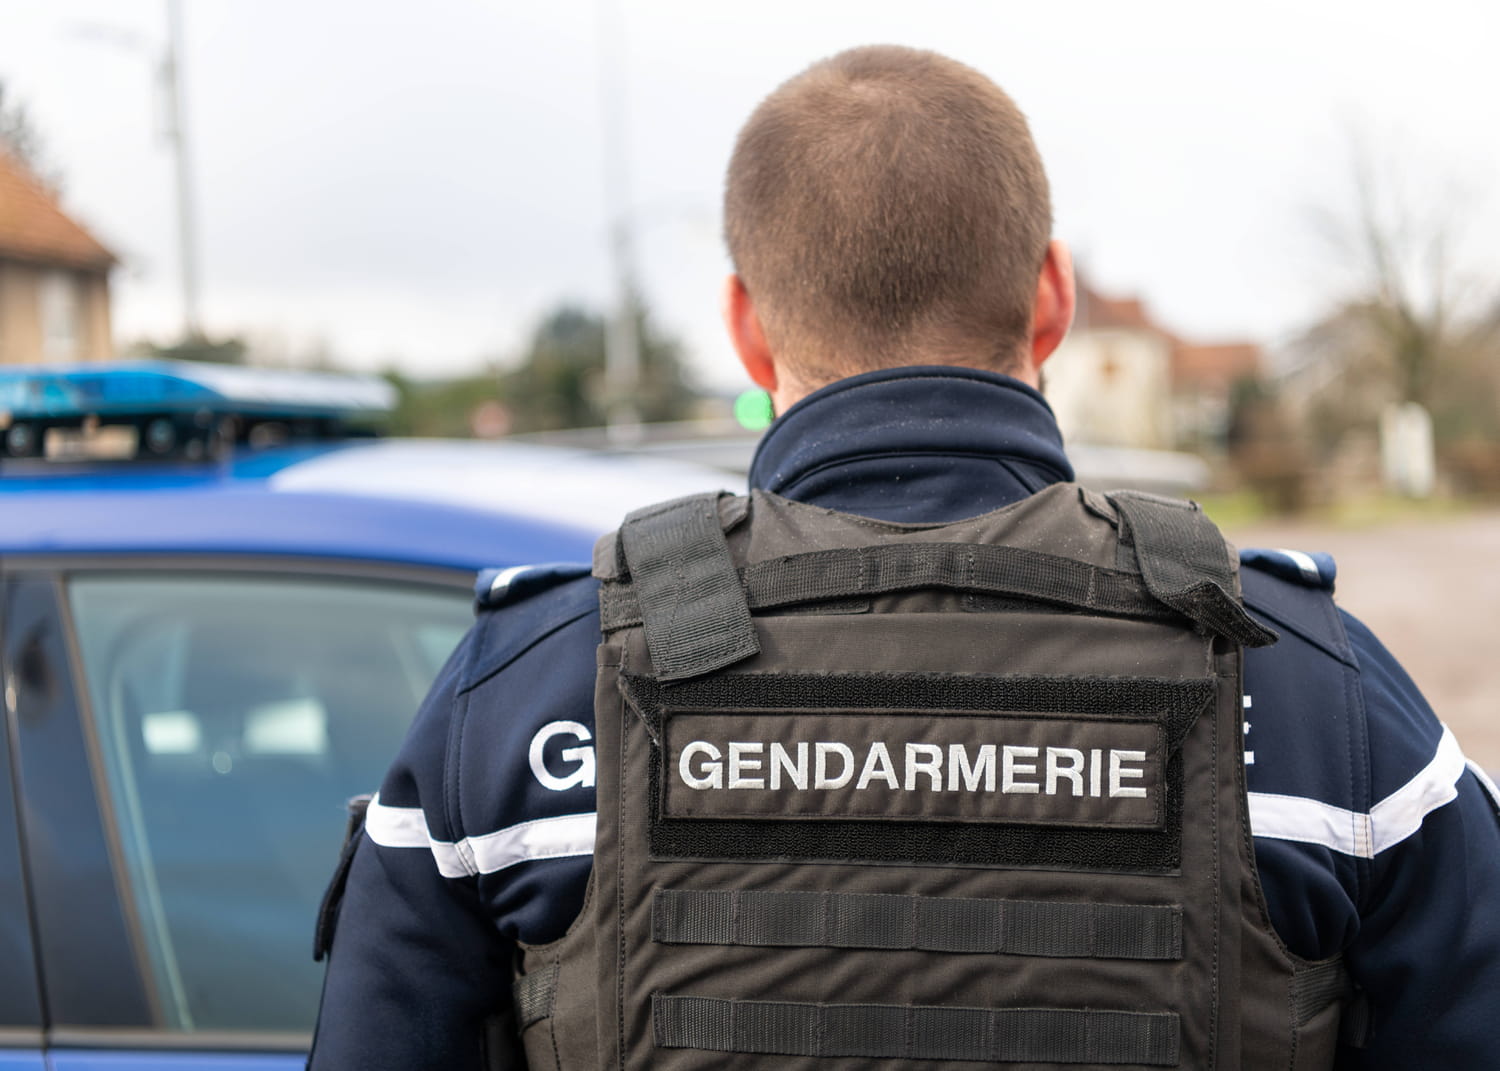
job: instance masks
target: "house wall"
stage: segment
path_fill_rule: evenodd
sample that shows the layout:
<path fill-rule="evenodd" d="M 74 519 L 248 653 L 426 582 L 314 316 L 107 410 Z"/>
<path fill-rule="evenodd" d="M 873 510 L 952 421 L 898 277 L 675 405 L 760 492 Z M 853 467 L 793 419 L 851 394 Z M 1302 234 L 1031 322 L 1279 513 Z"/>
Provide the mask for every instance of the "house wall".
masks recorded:
<path fill-rule="evenodd" d="M 0 363 L 8 364 L 29 363 L 39 360 L 42 349 L 37 280 L 37 272 L 28 266 L 12 262 L 0 261 Z"/>
<path fill-rule="evenodd" d="M 77 277 L 80 295 L 80 344 L 79 359 L 87 361 L 107 360 L 115 356 L 108 275 L 104 273 L 79 273 Z"/>
<path fill-rule="evenodd" d="M 107 274 L 35 266 L 24 262 L 0 260 L 0 364 L 23 364 L 106 359 L 114 354 Z M 56 338 L 49 343 L 44 322 L 44 307 L 48 301 L 64 300 L 68 305 L 71 324 L 71 344 L 59 349 Z"/>
<path fill-rule="evenodd" d="M 1066 443 L 1151 449 L 1171 448 L 1170 377 L 1170 349 L 1168 341 L 1156 333 L 1124 328 L 1081 330 L 1070 335 L 1043 367 L 1045 393 L 1058 418 Z"/>

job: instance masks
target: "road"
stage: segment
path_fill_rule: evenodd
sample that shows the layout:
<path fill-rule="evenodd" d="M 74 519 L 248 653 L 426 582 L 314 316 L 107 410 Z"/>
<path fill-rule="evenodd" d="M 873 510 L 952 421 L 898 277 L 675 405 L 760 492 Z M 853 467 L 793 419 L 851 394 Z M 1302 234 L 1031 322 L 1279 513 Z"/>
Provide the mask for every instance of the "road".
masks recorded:
<path fill-rule="evenodd" d="M 1500 510 L 1416 522 L 1406 521 L 1376 527 L 1351 529 L 1300 522 L 1266 522 L 1226 532 L 1237 546 L 1281 547 L 1333 553 L 1338 563 L 1337 602 L 1369 625 L 1408 670 L 1442 720 L 1452 728 L 1468 756 L 1493 773 L 1500 770 L 1500 594 Z"/>

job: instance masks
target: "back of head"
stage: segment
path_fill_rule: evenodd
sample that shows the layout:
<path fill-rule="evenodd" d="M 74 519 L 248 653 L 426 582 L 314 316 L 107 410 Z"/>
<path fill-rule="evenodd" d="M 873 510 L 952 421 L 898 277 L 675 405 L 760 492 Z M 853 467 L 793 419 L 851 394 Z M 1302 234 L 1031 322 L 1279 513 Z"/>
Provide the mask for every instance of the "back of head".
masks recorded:
<path fill-rule="evenodd" d="M 815 64 L 779 87 L 759 105 L 740 133 L 726 179 L 725 224 L 729 251 L 779 362 L 811 388 L 861 371 L 919 363 L 965 364 L 1009 372 L 1023 356 L 1038 279 L 1050 234 L 1050 201 L 1045 173 L 1023 115 L 1007 95 L 976 70 L 937 54 L 893 45 L 852 49 Z"/>

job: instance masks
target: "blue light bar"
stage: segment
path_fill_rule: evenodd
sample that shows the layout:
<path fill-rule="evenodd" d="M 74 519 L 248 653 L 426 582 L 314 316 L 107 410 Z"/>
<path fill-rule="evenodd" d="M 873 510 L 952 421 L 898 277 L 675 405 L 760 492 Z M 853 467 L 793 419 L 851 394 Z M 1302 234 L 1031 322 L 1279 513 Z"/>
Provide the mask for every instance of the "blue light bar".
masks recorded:
<path fill-rule="evenodd" d="M 39 420 L 67 422 L 92 417 L 103 420 L 175 413 L 207 413 L 262 419 L 342 419 L 381 416 L 395 407 L 395 390 L 379 377 L 266 369 L 172 361 L 137 361 L 102 364 L 0 368 L 0 424 Z"/>
<path fill-rule="evenodd" d="M 256 447 L 295 438 L 330 439 L 357 433 L 394 408 L 396 393 L 389 383 L 372 376 L 277 370 L 177 361 L 136 361 L 112 363 L 0 368 L 0 459 L 44 457 L 57 460 L 156 458 L 180 457 L 192 460 L 216 456 L 238 444 Z"/>

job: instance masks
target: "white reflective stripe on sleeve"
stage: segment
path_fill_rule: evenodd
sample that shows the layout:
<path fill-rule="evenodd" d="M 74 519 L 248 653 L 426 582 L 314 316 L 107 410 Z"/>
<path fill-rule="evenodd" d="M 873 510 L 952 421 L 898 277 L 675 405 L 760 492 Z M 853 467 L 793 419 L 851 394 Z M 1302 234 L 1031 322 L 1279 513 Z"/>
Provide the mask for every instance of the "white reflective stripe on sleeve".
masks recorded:
<path fill-rule="evenodd" d="M 1405 785 L 1372 807 L 1371 815 L 1375 836 L 1374 850 L 1377 854 L 1416 833 L 1427 815 L 1457 797 L 1457 784 L 1466 769 L 1466 760 L 1456 739 L 1445 725 L 1434 757 L 1427 766 Z"/>
<path fill-rule="evenodd" d="M 491 833 L 468 837 L 456 842 L 441 841 L 431 836 L 421 808 L 393 807 L 381 804 L 377 795 L 371 802 L 365 821 L 365 831 L 376 844 L 389 848 L 425 848 L 430 850 L 441 875 L 450 879 L 492 873 L 523 862 L 593 854 L 596 813 L 569 815 L 529 821 Z"/>
<path fill-rule="evenodd" d="M 594 851 L 596 814 L 592 812 L 534 820 L 516 825 L 491 833 L 465 838 L 464 845 L 470 852 L 478 874 L 493 873 L 519 863 L 536 860 L 589 855 Z"/>
<path fill-rule="evenodd" d="M 431 837 L 422 808 L 393 807 L 380 804 L 378 793 L 371 801 L 365 820 L 365 832 L 379 846 L 390 848 L 424 848 L 430 850 L 440 874 L 448 879 L 469 876 L 472 872 L 456 844 Z"/>
<path fill-rule="evenodd" d="M 364 828 L 373 841 L 385 847 L 428 847 L 431 841 L 422 808 L 393 807 L 381 804 L 378 792 L 370 801 L 366 814 Z"/>
<path fill-rule="evenodd" d="M 1253 836 L 1317 844 L 1355 857 L 1370 858 L 1398 844 L 1419 830 L 1427 815 L 1457 798 L 1457 783 L 1468 766 L 1455 737 L 1445 726 L 1433 759 L 1409 782 L 1373 806 L 1369 814 L 1354 812 L 1313 799 L 1265 793 L 1249 793 L 1249 816 Z"/>
<path fill-rule="evenodd" d="M 1321 584 L 1322 580 L 1320 571 L 1315 561 L 1307 554 L 1300 551 L 1282 548 L 1277 551 L 1290 559 L 1307 580 L 1314 583 Z"/>
<path fill-rule="evenodd" d="M 1309 798 L 1251 792 L 1248 796 L 1250 825 L 1254 837 L 1317 844 L 1348 855 L 1369 858 L 1373 855 L 1370 817 Z"/>

